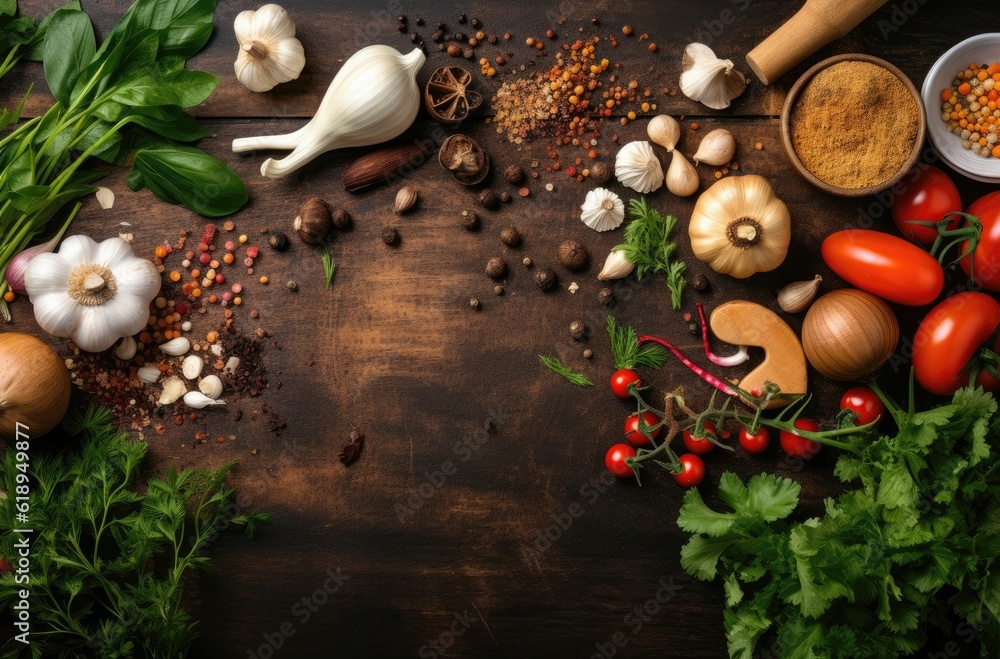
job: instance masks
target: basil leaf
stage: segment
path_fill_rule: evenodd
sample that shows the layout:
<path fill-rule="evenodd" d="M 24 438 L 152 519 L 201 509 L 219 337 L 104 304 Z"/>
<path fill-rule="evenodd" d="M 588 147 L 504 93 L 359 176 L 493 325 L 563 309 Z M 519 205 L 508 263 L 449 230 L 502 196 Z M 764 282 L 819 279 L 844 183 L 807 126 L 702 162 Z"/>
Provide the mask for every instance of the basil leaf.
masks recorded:
<path fill-rule="evenodd" d="M 162 200 L 188 208 L 204 216 L 217 217 L 233 213 L 248 201 L 247 190 L 237 174 L 222 162 L 193 147 L 163 144 L 140 149 L 135 153 L 132 164 L 133 169 L 124 182 L 133 191 L 147 188 Z"/>
<path fill-rule="evenodd" d="M 60 9 L 55 12 L 47 28 L 43 51 L 43 62 L 46 81 L 55 99 L 65 106 L 70 106 L 73 88 L 80 74 L 92 60 L 96 52 L 96 45 L 93 29 L 89 18 L 85 12 L 69 9 Z"/>
<path fill-rule="evenodd" d="M 123 82 L 111 96 L 112 101 L 131 106 L 143 106 L 176 105 L 182 107 L 191 107 L 199 104 L 207 98 L 219 83 L 215 76 L 201 71 L 181 70 L 164 74 L 158 69 L 154 69 L 129 81 Z"/>

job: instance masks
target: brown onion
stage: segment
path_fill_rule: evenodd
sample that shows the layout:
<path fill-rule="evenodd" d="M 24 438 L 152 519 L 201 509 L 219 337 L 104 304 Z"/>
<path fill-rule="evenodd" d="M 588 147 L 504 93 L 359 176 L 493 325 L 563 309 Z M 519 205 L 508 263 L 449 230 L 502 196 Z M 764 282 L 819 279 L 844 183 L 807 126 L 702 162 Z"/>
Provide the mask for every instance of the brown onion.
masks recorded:
<path fill-rule="evenodd" d="M 831 379 L 841 381 L 867 381 L 873 378 L 879 368 L 890 356 L 899 341 L 899 325 L 894 313 L 886 303 L 872 294 L 856 289 L 839 289 L 822 296 L 813 303 L 805 317 L 802 329 L 802 344 L 807 360 L 821 374 Z"/>
<path fill-rule="evenodd" d="M 19 430 L 30 437 L 37 438 L 54 428 L 64 416 L 68 408 L 70 396 L 70 375 L 61 358 L 43 342 L 29 335 L 9 332 L 0 334 L 0 439 L 13 440 Z"/>

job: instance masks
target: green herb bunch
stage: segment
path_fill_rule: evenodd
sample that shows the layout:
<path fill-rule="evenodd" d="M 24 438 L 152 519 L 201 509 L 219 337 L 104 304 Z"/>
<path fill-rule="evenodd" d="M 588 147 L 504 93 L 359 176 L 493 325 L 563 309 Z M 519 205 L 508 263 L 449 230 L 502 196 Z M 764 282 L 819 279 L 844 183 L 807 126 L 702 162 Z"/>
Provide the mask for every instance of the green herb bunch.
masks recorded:
<path fill-rule="evenodd" d="M 632 199 L 629 204 L 629 212 L 631 220 L 624 230 L 625 243 L 614 247 L 612 251 L 622 251 L 625 257 L 635 264 L 636 279 L 641 279 L 648 272 L 658 273 L 664 276 L 671 295 L 672 309 L 680 310 L 682 290 L 686 282 L 683 275 L 686 271 L 686 263 L 673 258 L 677 248 L 677 244 L 670 240 L 670 236 L 677 222 L 677 218 L 670 216 L 664 216 L 647 204 L 645 197 Z"/>
<path fill-rule="evenodd" d="M 26 247 L 67 203 L 95 191 L 91 184 L 105 173 L 83 167 L 92 160 L 133 167 L 125 182 L 133 190 L 148 188 L 159 198 L 211 217 L 231 214 L 248 200 L 247 190 L 236 173 L 222 162 L 193 147 L 179 144 L 210 136 L 208 131 L 183 110 L 205 101 L 219 81 L 208 73 L 185 69 L 186 60 L 202 48 L 212 33 L 215 0 L 136 0 L 98 48 L 90 20 L 76 2 L 64 6 L 49 15 L 32 38 L 27 56 L 41 56 L 47 84 L 56 102 L 45 114 L 23 122 L 0 141 L 0 295 L 7 289 L 2 277 L 11 258 Z M 0 115 L 0 130 L 19 121 L 20 108 Z M 0 11 L 10 10 L 10 0 L 0 0 Z M 0 314 L 9 319 L 7 307 L 0 302 Z"/>
<path fill-rule="evenodd" d="M 212 568 L 205 551 L 213 539 L 228 526 L 242 526 L 251 537 L 256 524 L 270 520 L 270 515 L 255 512 L 237 516 L 232 490 L 224 486 L 231 463 L 216 471 L 171 470 L 141 487 L 138 478 L 147 446 L 116 430 L 106 409 L 91 408 L 70 418 L 67 428 L 83 437 L 80 448 L 54 456 L 33 455 L 31 461 L 30 526 L 34 529 L 29 584 L 16 584 L 14 573 L 0 576 L 0 605 L 9 610 L 23 587 L 31 591 L 31 646 L 10 640 L 6 656 L 77 656 L 75 650 L 97 648 L 101 657 L 183 657 L 196 635 L 195 624 L 182 608 L 183 583 L 188 572 Z M 26 526 L 15 520 L 12 502 L 0 507 L 0 556 L 16 556 L 14 529 Z M 14 450 L 8 450 L 2 461 L 2 488 L 14 493 L 17 471 Z"/>
<path fill-rule="evenodd" d="M 718 493 L 728 509 L 724 513 L 709 508 L 695 488 L 686 493 L 677 524 L 693 536 L 682 551 L 682 566 L 702 580 L 722 579 L 726 597 L 725 622 L 730 658 L 751 659 L 765 635 L 776 643 L 777 655 L 787 659 L 883 659 L 914 654 L 925 644 L 927 625 L 937 625 L 949 634 L 953 617 L 981 642 L 981 657 L 1000 657 L 1000 472 L 995 455 L 1000 443 L 1000 417 L 994 397 L 980 389 L 960 389 L 949 404 L 922 412 L 915 412 L 911 387 L 910 406 L 905 411 L 882 395 L 899 432 L 874 439 L 860 432 L 842 439 L 855 450 L 840 457 L 834 471 L 844 482 L 860 486 L 826 502 L 824 515 L 799 522 L 788 519 L 797 506 L 800 489 L 795 481 L 761 473 L 745 483 L 732 473 L 723 474 Z"/>

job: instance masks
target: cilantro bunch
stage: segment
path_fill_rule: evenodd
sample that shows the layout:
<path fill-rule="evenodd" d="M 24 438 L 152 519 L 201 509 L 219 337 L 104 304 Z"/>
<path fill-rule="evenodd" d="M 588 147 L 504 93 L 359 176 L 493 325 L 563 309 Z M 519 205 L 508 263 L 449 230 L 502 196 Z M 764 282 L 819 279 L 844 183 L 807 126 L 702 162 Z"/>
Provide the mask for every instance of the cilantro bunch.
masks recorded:
<path fill-rule="evenodd" d="M 925 644 L 927 625 L 934 624 L 949 632 L 950 619 L 956 617 L 977 634 L 983 657 L 1000 657 L 1000 471 L 991 456 L 1000 446 L 1000 417 L 994 397 L 980 389 L 959 389 L 950 404 L 916 413 L 912 399 L 906 412 L 883 396 L 899 432 L 873 440 L 862 432 L 843 438 L 858 451 L 838 458 L 835 475 L 859 488 L 825 501 L 825 515 L 800 522 L 788 520 L 798 504 L 799 485 L 791 480 L 761 473 L 744 483 L 734 473 L 723 474 L 718 493 L 729 509 L 723 513 L 709 508 L 695 488 L 686 493 L 677 524 L 693 536 L 682 550 L 682 567 L 701 580 L 722 579 L 726 597 L 725 625 L 731 659 L 752 659 L 763 640 L 776 643 L 777 655 L 786 659 L 883 659 L 913 654 Z"/>

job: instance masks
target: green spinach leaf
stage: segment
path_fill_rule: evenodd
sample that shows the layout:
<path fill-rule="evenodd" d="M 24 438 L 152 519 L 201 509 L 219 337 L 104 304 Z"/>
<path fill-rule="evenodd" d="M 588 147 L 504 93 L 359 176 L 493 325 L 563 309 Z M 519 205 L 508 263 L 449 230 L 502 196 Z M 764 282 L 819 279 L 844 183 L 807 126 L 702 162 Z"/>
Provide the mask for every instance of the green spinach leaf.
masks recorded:
<path fill-rule="evenodd" d="M 24 53 L 23 58 L 30 61 L 42 61 L 44 45 L 44 37 L 47 31 L 48 26 L 54 14 L 61 9 L 65 9 L 82 10 L 79 0 L 71 0 L 46 16 L 39 22 L 36 30 L 26 52 Z"/>
<path fill-rule="evenodd" d="M 183 108 L 198 105 L 208 97 L 218 84 L 218 79 L 214 76 L 204 72 L 184 69 L 164 74 L 157 68 L 121 85 L 111 97 L 113 101 L 131 106 L 147 106 L 176 105 Z"/>
<path fill-rule="evenodd" d="M 71 9 L 58 9 L 48 23 L 43 51 L 43 62 L 46 81 L 54 97 L 65 106 L 70 105 L 73 88 L 80 74 L 92 60 L 96 52 L 96 44 L 93 30 L 89 17 L 84 12 Z"/>
<path fill-rule="evenodd" d="M 133 169 L 125 181 L 129 188 L 136 191 L 146 187 L 162 200 L 188 208 L 204 216 L 217 217 L 233 213 L 245 204 L 248 199 L 247 190 L 238 175 L 224 163 L 193 147 L 164 144 L 139 149 L 132 160 Z"/>

